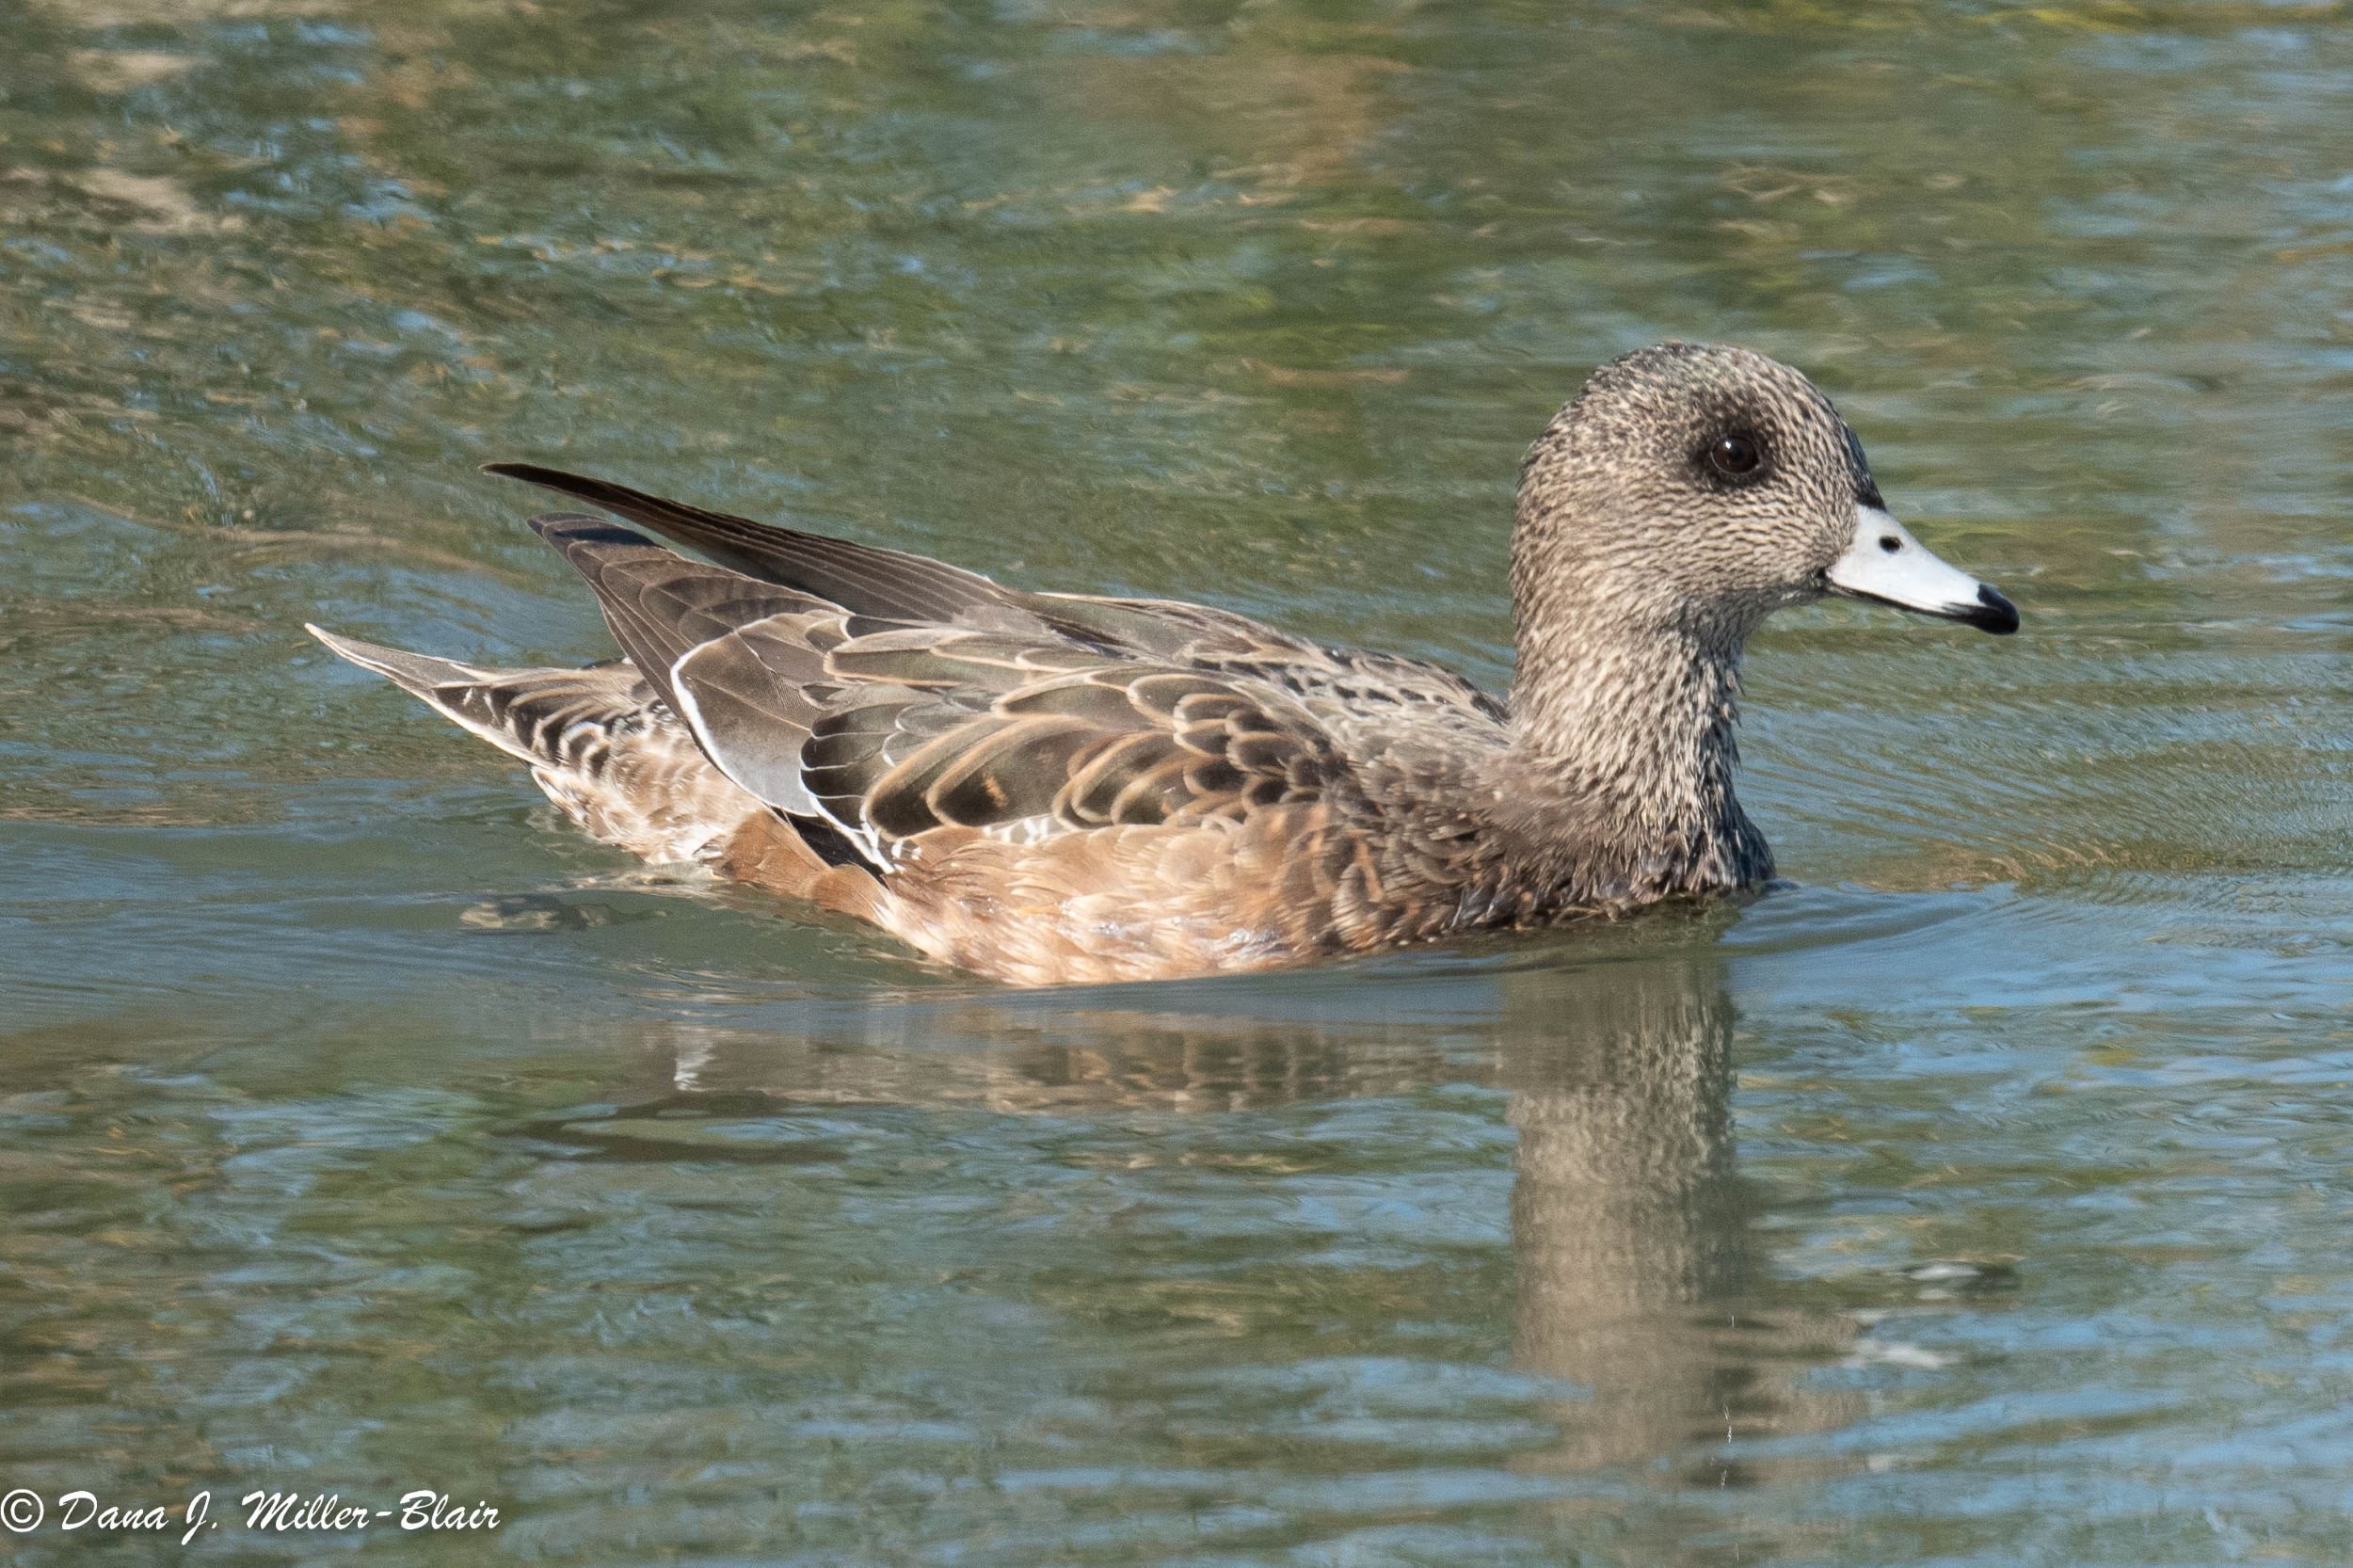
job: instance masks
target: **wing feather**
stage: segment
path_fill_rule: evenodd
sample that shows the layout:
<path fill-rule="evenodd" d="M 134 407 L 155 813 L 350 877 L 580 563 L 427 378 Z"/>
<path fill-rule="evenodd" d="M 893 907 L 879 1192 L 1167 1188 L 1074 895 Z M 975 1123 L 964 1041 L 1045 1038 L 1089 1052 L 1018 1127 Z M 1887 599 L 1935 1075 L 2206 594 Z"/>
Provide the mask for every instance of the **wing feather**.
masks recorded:
<path fill-rule="evenodd" d="M 842 641 L 840 611 L 808 595 L 681 557 L 634 533 L 596 519 L 562 514 L 533 519 L 532 527 L 583 574 L 596 594 L 609 627 L 632 664 L 687 725 L 707 756 L 730 780 L 770 806 L 808 816 L 817 806 L 800 776 L 799 749 L 821 711 L 809 690 L 824 677 L 824 649 Z"/>
<path fill-rule="evenodd" d="M 961 617 L 1000 621 L 1016 616 L 1027 625 L 1036 622 L 1017 611 L 1009 593 L 986 578 L 928 558 L 782 527 L 668 500 L 621 485 L 531 464 L 487 464 L 485 472 L 519 479 L 599 506 L 696 550 L 746 576 L 803 591 L 859 616 L 914 623 L 952 622 Z"/>
<path fill-rule="evenodd" d="M 1468 726 L 1492 725 L 1493 699 L 1436 666 L 1306 644 L 1225 611 L 1170 602 L 1015 593 L 955 568 L 673 504 L 621 487 L 518 464 L 496 469 L 593 502 L 717 558 L 719 566 L 691 561 L 628 529 L 572 513 L 539 518 L 532 525 L 590 582 L 617 641 L 726 776 L 767 804 L 807 823 L 827 824 L 882 872 L 900 867 L 927 832 L 968 829 L 1014 841 L 1156 825 L 1239 822 L 1257 812 L 1300 808 L 1336 828 L 1334 790 L 1358 800 L 1351 751 L 1337 739 L 1369 704 L 1449 708 Z M 1317 876 L 1361 893 L 1371 872 L 1336 863 Z"/>

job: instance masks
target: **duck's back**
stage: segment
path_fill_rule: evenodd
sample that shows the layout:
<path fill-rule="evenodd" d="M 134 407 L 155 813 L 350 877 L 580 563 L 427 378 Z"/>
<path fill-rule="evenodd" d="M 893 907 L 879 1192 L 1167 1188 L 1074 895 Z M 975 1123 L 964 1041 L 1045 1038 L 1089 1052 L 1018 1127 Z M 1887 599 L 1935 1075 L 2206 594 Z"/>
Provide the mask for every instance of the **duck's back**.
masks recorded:
<path fill-rule="evenodd" d="M 1313 644 L 1212 607 L 1161 601 L 1022 593 L 942 564 L 683 506 L 616 487 L 534 469 L 520 475 L 589 499 L 726 561 L 707 566 L 592 517 L 555 514 L 533 523 L 587 579 L 643 682 L 636 711 L 600 723 L 600 758 L 657 744 L 667 760 L 690 739 L 711 771 L 675 786 L 739 813 L 709 833 L 704 856 L 731 874 L 872 920 L 932 956 L 1001 979 L 1032 984 L 1156 978 L 1284 963 L 1434 936 L 1460 923 L 1471 837 L 1459 792 L 1507 736 L 1503 708 L 1465 680 L 1432 664 Z M 469 728 L 470 696 L 403 682 Z M 492 738 L 512 752 L 534 742 L 521 734 Z M 536 672 L 479 672 L 510 684 Z"/>

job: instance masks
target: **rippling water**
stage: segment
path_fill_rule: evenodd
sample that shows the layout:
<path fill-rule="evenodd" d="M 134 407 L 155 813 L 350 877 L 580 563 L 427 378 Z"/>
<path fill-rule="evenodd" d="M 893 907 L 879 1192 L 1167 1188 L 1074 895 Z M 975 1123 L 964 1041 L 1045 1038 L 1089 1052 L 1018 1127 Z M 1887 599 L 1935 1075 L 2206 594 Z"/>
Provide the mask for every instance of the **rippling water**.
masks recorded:
<path fill-rule="evenodd" d="M 0 0 L 0 1485 L 131 1504 L 270 1487 L 386 1502 L 418 1486 L 504 1510 L 485 1541 L 369 1530 L 370 1560 L 993 1564 L 2341 1563 L 2353 1554 L 2353 11 L 2339 4 L 1473 4 L 1032 0 L 830 9 L 717 0 Z M 954 559 L 1024 584 L 1193 597 L 1505 679 L 1504 537 L 1518 451 L 1596 360 L 1668 334 L 1745 341 L 1813 371 L 1858 424 L 1896 508 L 2026 612 L 2008 642 L 1837 605 L 1782 619 L 1753 652 L 1746 796 L 1795 885 L 1749 906 L 1290 976 L 1045 995 L 996 993 L 756 899 L 648 873 L 559 828 L 514 768 L 304 640 L 298 622 L 490 662 L 603 657 L 595 610 L 477 462 L 536 456 Z M 168 1547 L 50 1523 L 11 1543 L 22 1560 L 152 1560 Z M 339 1543 L 228 1524 L 196 1547 L 220 1560 L 314 1560 Z"/>

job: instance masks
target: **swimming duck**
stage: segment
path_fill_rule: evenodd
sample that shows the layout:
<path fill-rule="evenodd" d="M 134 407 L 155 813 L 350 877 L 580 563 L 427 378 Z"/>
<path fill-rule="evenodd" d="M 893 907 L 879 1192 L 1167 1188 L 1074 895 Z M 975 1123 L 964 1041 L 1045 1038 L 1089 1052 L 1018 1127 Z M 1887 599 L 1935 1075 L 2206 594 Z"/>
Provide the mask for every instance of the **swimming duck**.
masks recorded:
<path fill-rule="evenodd" d="M 586 579 L 627 661 L 579 669 L 491 669 L 312 632 L 528 766 L 540 788 L 592 835 L 652 859 L 701 861 L 727 876 L 867 920 L 933 959 L 1017 985 L 1126 981 L 1273 967 L 1496 929 L 1538 927 L 1764 884 L 1774 861 L 1733 792 L 1738 670 L 1745 639 L 1772 611 L 1842 594 L 2010 633 L 2020 621 L 2009 600 L 1930 553 L 1889 514 L 1855 434 L 1799 371 L 1741 348 L 1669 342 L 1604 365 L 1545 427 L 1523 462 L 1510 560 L 1518 668 L 1507 700 L 1434 664 L 1295 637 L 1232 612 L 1191 603 L 1016 590 L 939 561 L 742 519 L 528 463 L 488 467 L 605 510 L 710 558 L 698 562 L 595 516 L 558 511 L 530 522 Z"/>

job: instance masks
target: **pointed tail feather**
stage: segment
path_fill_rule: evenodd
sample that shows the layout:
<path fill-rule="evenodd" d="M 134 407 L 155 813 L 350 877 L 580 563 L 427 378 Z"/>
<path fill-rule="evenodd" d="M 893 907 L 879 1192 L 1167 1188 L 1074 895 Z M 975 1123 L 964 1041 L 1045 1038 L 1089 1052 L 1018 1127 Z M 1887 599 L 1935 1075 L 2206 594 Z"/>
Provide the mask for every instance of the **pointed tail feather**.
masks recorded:
<path fill-rule="evenodd" d="M 714 854 L 747 819 L 763 808 L 713 766 L 635 667 L 623 663 L 582 668 L 488 668 L 340 637 L 312 625 L 305 628 L 340 658 L 389 679 L 452 722 L 532 767 L 535 779 L 551 799 L 597 838 L 656 860 L 685 860 Z"/>
<path fill-rule="evenodd" d="M 422 700 L 444 717 L 520 760 L 538 766 L 571 767 L 578 759 L 565 755 L 564 732 L 584 717 L 616 713 L 642 707 L 651 695 L 634 670 L 623 664 L 581 670 L 487 668 L 342 637 L 308 622 L 304 629 L 342 659 L 382 676 Z"/>
<path fill-rule="evenodd" d="M 518 759 L 542 768 L 572 770 L 594 765 L 597 755 L 624 734 L 678 727 L 665 710 L 652 710 L 657 695 L 634 667 L 623 662 L 580 668 L 489 668 L 344 638 L 306 623 L 306 629 L 341 658 L 389 679 L 463 728 Z"/>
<path fill-rule="evenodd" d="M 438 685 L 491 678 L 494 672 L 448 660 L 372 644 L 334 634 L 313 623 L 305 623 L 303 629 L 342 659 L 391 680 L 411 693 L 431 701 L 428 694 Z"/>

